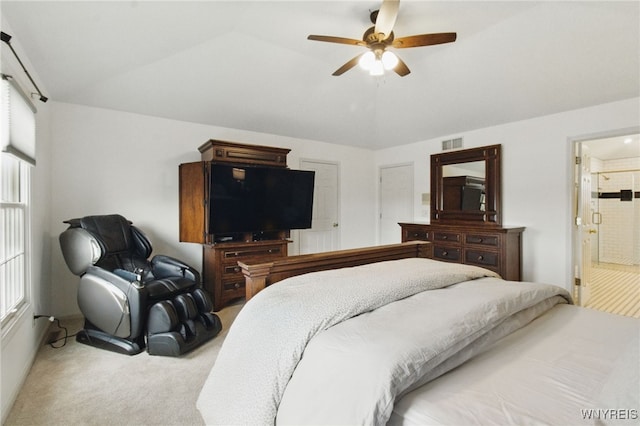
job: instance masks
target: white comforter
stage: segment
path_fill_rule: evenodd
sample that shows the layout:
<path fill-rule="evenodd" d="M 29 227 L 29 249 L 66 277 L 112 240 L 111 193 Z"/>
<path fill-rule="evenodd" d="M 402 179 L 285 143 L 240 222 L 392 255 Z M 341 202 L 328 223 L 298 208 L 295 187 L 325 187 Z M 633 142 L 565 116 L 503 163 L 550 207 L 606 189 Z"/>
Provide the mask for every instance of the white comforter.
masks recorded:
<path fill-rule="evenodd" d="M 324 423 L 383 424 L 389 419 L 395 398 L 462 362 L 477 351 L 471 343 L 476 341 L 480 348 L 529 321 L 543 310 L 560 301 L 559 295 L 569 298 L 564 290 L 551 286 L 505 282 L 495 278 L 475 281 L 466 291 L 451 292 L 451 285 L 495 274 L 480 268 L 421 259 L 407 259 L 303 275 L 282 281 L 260 293 L 245 306 L 234 323 L 198 399 L 198 408 L 207 424 L 273 424 L 277 418 L 279 423 Z M 484 290 L 473 291 L 474 285 L 484 281 Z"/>
<path fill-rule="evenodd" d="M 484 352 L 458 368 L 396 400 L 389 426 L 462 425 L 565 425 L 600 426 L 617 424 L 621 426 L 637 425 L 640 406 L 640 320 L 571 305 L 557 305 L 538 319 L 497 342 Z"/>

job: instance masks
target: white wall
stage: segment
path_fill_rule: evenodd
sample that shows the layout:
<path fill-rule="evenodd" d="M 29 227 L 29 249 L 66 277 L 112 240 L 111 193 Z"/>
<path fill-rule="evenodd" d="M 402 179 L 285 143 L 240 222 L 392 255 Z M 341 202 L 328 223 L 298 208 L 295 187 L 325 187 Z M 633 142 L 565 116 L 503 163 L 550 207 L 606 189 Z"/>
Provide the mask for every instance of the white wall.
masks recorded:
<path fill-rule="evenodd" d="M 640 103 L 638 98 L 628 100 L 482 129 L 468 131 L 435 139 L 423 141 L 398 148 L 381 150 L 375 153 L 376 167 L 415 160 L 415 198 L 414 221 L 428 222 L 429 218 L 421 204 L 421 193 L 430 193 L 429 162 L 431 154 L 440 152 L 441 141 L 455 137 L 464 137 L 464 148 L 496 144 L 502 144 L 502 184 L 503 226 L 526 226 L 523 236 L 523 280 L 558 284 L 570 289 L 572 273 L 572 249 L 571 240 L 573 215 L 572 210 L 572 140 L 581 139 L 586 136 L 640 125 Z"/>
<path fill-rule="evenodd" d="M 31 278 L 31 290 L 27 297 L 28 301 L 27 309 L 21 312 L 15 322 L 1 330 L 0 351 L 0 416 L 3 423 L 27 375 L 41 343 L 48 324 L 45 320 L 33 321 L 33 314 L 48 314 L 51 309 L 51 277 L 50 273 L 51 259 L 50 227 L 51 199 L 50 183 L 51 177 L 51 150 L 49 138 L 50 104 L 34 100 L 34 104 L 38 111 L 36 115 L 36 167 L 31 168 L 31 195 L 30 199 L 31 229 L 31 237 L 29 255 L 32 261 Z M 19 65 L 11 55 L 5 56 L 8 50 L 3 48 L 2 65 L 2 72 L 12 75 L 26 91 L 31 91 L 32 87 Z M 26 55 L 19 53 L 20 58 L 36 81 L 41 81 Z M 12 36 L 11 27 L 2 19 L 2 30 Z M 17 39 L 10 42 L 16 51 L 24 52 Z M 46 88 L 38 85 L 47 95 Z"/>
<path fill-rule="evenodd" d="M 366 150 L 308 140 L 303 140 L 176 121 L 128 113 L 61 103 L 53 103 L 52 132 L 53 149 L 52 160 L 52 241 L 53 312 L 58 316 L 79 314 L 76 302 L 77 277 L 71 274 L 64 263 L 56 238 L 66 227 L 64 220 L 85 215 L 119 213 L 131 220 L 147 234 L 154 246 L 154 252 L 174 256 L 184 260 L 201 270 L 201 245 L 178 242 L 178 167 L 180 163 L 200 160 L 199 146 L 209 139 L 218 139 L 245 143 L 291 148 L 287 163 L 292 168 L 298 168 L 300 158 L 340 162 L 341 183 L 341 241 L 344 248 L 366 246 L 375 244 L 374 183 L 373 152 Z"/>
<path fill-rule="evenodd" d="M 53 102 L 52 121 L 52 242 L 53 312 L 59 316 L 78 314 L 75 298 L 77 278 L 68 271 L 62 259 L 56 238 L 66 228 L 62 220 L 86 215 L 118 212 L 131 219 L 146 232 L 153 242 L 155 251 L 179 257 L 201 269 L 201 247 L 196 244 L 178 242 L 177 171 L 179 163 L 199 160 L 198 146 L 210 138 L 290 148 L 289 166 L 296 169 L 301 157 L 340 162 L 341 179 L 341 235 L 342 249 L 376 244 L 377 216 L 377 169 L 384 165 L 414 162 L 415 178 L 414 221 L 428 221 L 428 213 L 421 203 L 421 194 L 429 192 L 429 155 L 439 151 L 441 139 L 464 136 L 465 148 L 500 143 L 503 147 L 503 225 L 525 226 L 523 250 L 523 279 L 554 283 L 570 288 L 571 275 L 572 189 L 571 147 L 570 139 L 638 125 L 638 99 L 625 101 L 457 134 L 375 152 L 309 140 L 304 140 L 157 118 L 109 110 Z"/>

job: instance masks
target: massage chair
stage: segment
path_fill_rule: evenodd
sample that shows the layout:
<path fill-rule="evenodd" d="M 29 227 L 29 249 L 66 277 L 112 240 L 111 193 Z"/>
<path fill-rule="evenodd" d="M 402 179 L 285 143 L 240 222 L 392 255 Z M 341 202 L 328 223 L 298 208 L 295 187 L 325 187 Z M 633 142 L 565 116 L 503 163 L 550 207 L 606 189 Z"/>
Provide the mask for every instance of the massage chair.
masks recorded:
<path fill-rule="evenodd" d="M 58 237 L 66 264 L 73 273 L 81 277 L 78 287 L 77 299 L 79 307 L 85 318 L 84 328 L 75 336 L 78 342 L 120 353 L 132 355 L 142 352 L 145 348 L 150 355 L 178 356 L 193 349 L 216 336 L 222 327 L 218 316 L 212 312 L 213 305 L 209 295 L 200 285 L 200 274 L 190 266 L 172 257 L 157 255 L 148 260 L 153 248 L 143 232 L 120 215 L 90 216 L 64 221 L 70 226 Z"/>

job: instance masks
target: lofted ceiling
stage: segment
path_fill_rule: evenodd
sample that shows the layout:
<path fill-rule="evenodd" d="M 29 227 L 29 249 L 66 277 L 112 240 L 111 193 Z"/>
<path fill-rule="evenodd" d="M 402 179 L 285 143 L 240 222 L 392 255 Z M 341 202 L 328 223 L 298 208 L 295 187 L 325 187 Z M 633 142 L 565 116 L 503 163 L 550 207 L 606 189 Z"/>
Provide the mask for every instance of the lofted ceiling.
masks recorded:
<path fill-rule="evenodd" d="M 84 1 L 1 1 L 1 14 L 38 73 L 37 78 L 52 100 L 212 125 L 376 149 L 458 134 L 475 129 L 640 96 L 640 3 L 636 1 L 506 1 L 402 1 L 394 30 L 396 37 L 435 32 L 458 32 L 457 42 L 443 45 L 396 50 L 412 71 L 406 78 L 391 73 L 375 78 L 356 67 L 338 78 L 331 75 L 339 66 L 363 51 L 362 47 L 307 41 L 309 33 L 360 39 L 370 25 L 369 12 L 378 8 L 381 1 Z"/>

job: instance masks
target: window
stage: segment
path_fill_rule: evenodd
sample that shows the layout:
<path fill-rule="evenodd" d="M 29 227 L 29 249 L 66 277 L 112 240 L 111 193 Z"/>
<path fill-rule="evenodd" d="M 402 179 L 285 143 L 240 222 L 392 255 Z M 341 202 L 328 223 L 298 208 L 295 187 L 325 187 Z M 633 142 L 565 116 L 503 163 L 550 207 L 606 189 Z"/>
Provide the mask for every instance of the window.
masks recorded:
<path fill-rule="evenodd" d="M 21 308 L 27 305 L 30 286 L 29 231 L 29 222 L 30 167 L 35 164 L 35 109 L 28 98 L 9 76 L 3 74 L 1 96 L 1 123 L 2 131 L 0 159 L 0 318 L 3 328 L 6 322 L 10 321 Z"/>
<path fill-rule="evenodd" d="M 0 223 L 2 231 L 0 238 L 0 278 L 1 282 L 0 305 L 0 318 L 3 322 L 16 312 L 26 301 L 26 294 L 28 282 L 28 265 L 26 252 L 28 223 L 27 207 L 29 179 L 29 166 L 23 161 L 11 155 L 4 153 L 0 153 L 1 160 L 0 167 Z"/>

